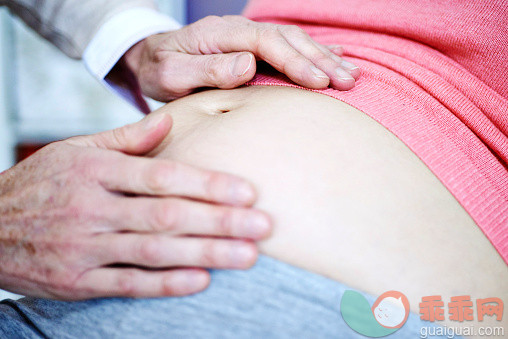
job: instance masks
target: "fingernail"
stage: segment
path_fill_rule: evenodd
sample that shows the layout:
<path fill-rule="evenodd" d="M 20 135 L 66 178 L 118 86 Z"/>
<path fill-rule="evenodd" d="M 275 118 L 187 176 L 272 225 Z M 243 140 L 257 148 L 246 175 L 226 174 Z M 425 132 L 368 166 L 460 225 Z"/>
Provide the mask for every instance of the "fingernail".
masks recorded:
<path fill-rule="evenodd" d="M 242 268 L 246 266 L 244 265 L 251 263 L 254 259 L 254 254 L 250 246 L 242 245 L 237 245 L 231 250 L 230 254 L 232 262 L 232 263 L 235 267 Z"/>
<path fill-rule="evenodd" d="M 316 78 L 319 78 L 328 79 L 328 77 L 324 72 L 320 70 L 316 67 L 313 64 L 311 67 L 310 65 L 310 69 L 314 74 Z"/>
<path fill-rule="evenodd" d="M 145 119 L 144 126 L 145 130 L 150 130 L 154 128 L 158 125 L 160 124 L 160 123 L 164 118 L 163 114 L 154 114 L 156 115 L 149 114 Z"/>
<path fill-rule="evenodd" d="M 251 236 L 252 237 L 257 237 L 262 236 L 268 233 L 270 226 L 270 222 L 268 218 L 264 215 L 258 213 L 251 216 L 247 219 L 247 234 Z"/>
<path fill-rule="evenodd" d="M 355 65 L 354 64 L 344 60 L 342 60 L 341 65 L 342 67 L 347 69 L 351 71 L 354 70 L 359 69 L 359 67 Z"/>
<path fill-rule="evenodd" d="M 344 60 L 341 64 L 341 66 L 347 70 L 347 72 L 349 72 L 353 78 L 357 79 L 360 77 L 361 73 L 361 72 L 360 68 L 352 63 L 345 61 Z"/>
<path fill-rule="evenodd" d="M 338 79 L 343 80 L 354 80 L 354 78 L 348 72 L 341 68 L 337 68 L 336 71 L 336 72 Z"/>
<path fill-rule="evenodd" d="M 233 187 L 232 197 L 236 202 L 243 203 L 250 203 L 254 201 L 255 197 L 255 193 L 253 188 L 249 184 L 245 183 L 242 182 Z"/>
<path fill-rule="evenodd" d="M 333 52 L 339 54 L 343 54 L 344 50 L 342 46 L 340 45 L 329 45 L 328 48 Z"/>
<path fill-rule="evenodd" d="M 242 54 L 237 56 L 233 64 L 232 73 L 235 76 L 240 77 L 246 74 L 250 68 L 252 64 L 254 58 L 252 54 L 248 53 L 244 54 Z"/>

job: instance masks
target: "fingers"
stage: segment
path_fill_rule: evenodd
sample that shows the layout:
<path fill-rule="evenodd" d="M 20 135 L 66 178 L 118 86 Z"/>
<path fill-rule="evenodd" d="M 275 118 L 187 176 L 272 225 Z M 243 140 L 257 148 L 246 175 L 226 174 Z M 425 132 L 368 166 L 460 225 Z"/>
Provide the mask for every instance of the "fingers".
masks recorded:
<path fill-rule="evenodd" d="M 339 56 L 342 56 L 344 52 L 344 48 L 342 46 L 338 45 L 326 45 L 325 47 L 333 53 Z"/>
<path fill-rule="evenodd" d="M 182 53 L 197 54 L 229 53 L 243 51 L 250 51 L 257 57 L 267 62 L 279 71 L 285 74 L 293 81 L 303 86 L 311 88 L 325 88 L 330 84 L 339 89 L 348 89 L 354 86 L 354 78 L 341 66 L 342 60 L 337 61 L 332 58 L 337 56 L 323 46 L 314 41 L 301 29 L 296 26 L 286 26 L 260 23 L 256 23 L 238 16 L 227 16 L 225 17 L 208 17 L 188 26 L 176 34 L 172 35 L 166 46 Z M 339 46 L 334 46 L 336 51 L 341 52 Z"/>
<path fill-rule="evenodd" d="M 348 90 L 355 86 L 355 78 L 342 66 L 342 59 L 332 53 L 328 49 L 313 41 L 307 33 L 295 26 L 279 26 L 279 30 L 291 46 L 314 64 L 318 68 L 324 71 L 329 78 L 332 87 L 341 90 Z"/>
<path fill-rule="evenodd" d="M 331 57 L 340 64 L 340 66 L 353 76 L 356 81 L 360 76 L 361 74 L 361 69 L 357 66 L 352 63 L 345 60 L 339 57 L 340 55 L 341 57 L 344 52 L 344 50 L 342 46 L 334 45 L 326 46 L 326 50 L 325 47 L 320 45 L 324 50 L 325 48 L 325 52 L 332 52 Z"/>
<path fill-rule="evenodd" d="M 309 88 L 323 88 L 329 85 L 340 90 L 348 90 L 355 86 L 355 80 L 360 74 L 359 68 L 352 64 L 343 60 L 324 46 L 316 42 L 304 31 L 296 26 L 269 25 L 271 26 L 256 26 L 252 28 L 257 33 L 244 29 L 244 36 L 237 38 L 249 41 L 249 47 L 256 55 L 270 64 L 279 71 L 285 73 L 292 81 Z M 343 49 L 339 46 L 333 46 L 333 50 L 343 54 Z"/>
<path fill-rule="evenodd" d="M 158 198 L 134 197 L 130 198 L 122 198 L 121 202 L 115 205 L 115 209 L 108 211 L 114 232 L 125 231 L 150 233 L 155 232 L 165 232 L 166 234 L 248 238 L 254 240 L 260 240 L 269 236 L 272 228 L 271 221 L 266 214 L 258 210 L 222 206 L 175 198 L 162 199 Z"/>
<path fill-rule="evenodd" d="M 82 291 L 76 293 L 75 299 L 106 297 L 124 297 L 147 298 L 170 296 L 183 296 L 199 292 L 205 289 L 210 283 L 210 275 L 206 270 L 198 269 L 178 269 L 160 272 L 131 268 L 101 268 L 87 271 L 78 281 L 75 286 L 77 291 Z"/>
<path fill-rule="evenodd" d="M 118 154 L 115 159 L 115 167 L 108 163 L 100 165 L 97 175 L 102 186 L 111 191 L 154 196 L 176 196 L 224 204 L 239 206 L 249 206 L 256 200 L 256 194 L 253 186 L 244 180 L 232 175 L 200 169 L 168 160 L 134 157 Z"/>
<path fill-rule="evenodd" d="M 187 95 L 197 88 L 202 87 L 235 88 L 252 79 L 256 70 L 255 58 L 264 60 L 299 85 L 314 89 L 325 88 L 330 85 L 338 90 L 347 90 L 352 88 L 360 74 L 359 68 L 339 57 L 343 52 L 342 47 L 337 45 L 326 47 L 316 42 L 306 33 L 296 26 L 285 26 L 254 22 L 239 16 L 230 16 L 222 17 L 210 16 L 174 32 L 154 36 L 147 39 L 145 44 L 138 44 L 140 48 L 148 49 L 146 53 L 126 53 L 138 56 L 142 61 L 129 63 L 140 64 L 138 77 L 144 94 L 161 101 L 166 101 Z M 144 54 L 152 57 L 142 58 Z"/>
<path fill-rule="evenodd" d="M 195 30 L 205 36 L 203 40 L 208 42 L 207 51 L 219 50 L 223 52 L 229 52 L 245 50 L 253 52 L 258 58 L 262 59 L 300 85 L 311 88 L 323 88 L 329 85 L 340 90 L 350 89 L 354 86 L 355 80 L 359 75 L 359 70 L 356 66 L 344 61 L 330 50 L 312 39 L 307 33 L 297 26 L 293 25 L 279 25 L 256 23 L 244 18 L 236 16 L 228 16 L 221 18 L 216 17 L 204 18 L 201 25 L 196 22 Z M 205 24 L 209 27 L 228 27 L 228 31 L 223 33 L 223 38 L 207 38 L 206 35 L 213 34 L 202 29 Z M 340 55 L 344 52 L 341 46 L 336 45 L 331 48 Z M 190 45 L 189 41 L 183 45 Z"/>
<path fill-rule="evenodd" d="M 304 55 L 297 50 L 282 36 L 278 30 L 266 30 L 260 36 L 259 41 L 252 42 L 252 47 L 255 51 L 256 55 L 267 62 L 279 71 L 287 75 L 292 80 L 298 84 L 310 88 L 318 89 L 327 87 L 330 82 L 330 78 L 316 65 Z"/>
<path fill-rule="evenodd" d="M 96 239 L 97 243 L 104 251 L 96 253 L 97 259 L 102 265 L 123 264 L 154 268 L 183 267 L 195 267 L 225 269 L 245 269 L 251 267 L 257 259 L 257 248 L 253 243 L 245 240 L 234 240 L 215 238 L 178 237 L 162 234 L 152 235 L 128 233 L 122 234 L 99 234 Z"/>
<path fill-rule="evenodd" d="M 96 147 L 119 151 L 129 154 L 140 155 L 147 153 L 159 145 L 169 132 L 172 126 L 172 120 L 169 115 L 161 114 L 150 114 L 137 123 L 128 125 L 112 130 L 88 136 L 81 136 L 68 139 L 65 142 L 78 146 L 92 147 Z"/>
<path fill-rule="evenodd" d="M 231 53 L 204 55 L 192 55 L 174 52 L 167 55 L 171 58 L 171 63 L 167 64 L 166 74 L 180 75 L 160 80 L 162 86 L 167 92 L 178 93 L 185 93 L 192 89 L 203 87 L 216 87 L 226 89 L 234 88 L 239 86 L 252 79 L 256 71 L 256 63 L 254 55 L 248 52 Z M 183 70 L 185 74 L 181 73 Z"/>
<path fill-rule="evenodd" d="M 113 161 L 105 161 L 98 164 L 94 171 L 103 187 L 111 191 L 141 195 L 162 196 L 177 196 L 225 204 L 241 206 L 249 206 L 256 200 L 256 194 L 252 185 L 240 178 L 226 174 L 198 169 L 193 167 L 171 161 L 127 156 L 122 154 L 113 154 L 108 159 Z M 100 147 L 111 149 L 133 154 L 144 153 L 157 146 L 170 130 L 172 122 L 170 116 L 163 114 L 152 114 L 137 123 L 94 135 L 77 137 L 66 140 L 67 143 L 79 146 Z"/>

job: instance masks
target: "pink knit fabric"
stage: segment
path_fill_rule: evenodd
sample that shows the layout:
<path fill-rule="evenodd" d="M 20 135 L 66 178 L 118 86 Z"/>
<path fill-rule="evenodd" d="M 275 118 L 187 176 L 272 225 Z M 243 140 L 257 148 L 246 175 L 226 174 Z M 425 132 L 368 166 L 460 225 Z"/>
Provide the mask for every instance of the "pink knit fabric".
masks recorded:
<path fill-rule="evenodd" d="M 340 44 L 345 47 L 346 58 L 362 68 L 362 75 L 354 89 L 345 92 L 329 89 L 316 91 L 343 101 L 362 111 L 383 125 L 407 145 L 433 172 L 464 207 L 508 264 L 508 87 L 506 83 L 508 74 L 508 1 L 451 0 L 447 1 L 412 0 L 251 0 L 244 14 L 252 20 L 284 24 L 295 24 L 306 30 L 313 38 L 324 44 Z M 281 74 L 271 71 L 258 74 L 248 85 L 274 85 L 300 87 Z"/>

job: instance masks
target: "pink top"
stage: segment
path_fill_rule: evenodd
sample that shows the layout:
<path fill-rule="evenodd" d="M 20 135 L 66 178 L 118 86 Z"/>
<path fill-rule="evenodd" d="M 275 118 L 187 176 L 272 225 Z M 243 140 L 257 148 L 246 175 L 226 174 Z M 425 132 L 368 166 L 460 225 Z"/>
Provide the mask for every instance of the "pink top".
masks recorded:
<path fill-rule="evenodd" d="M 508 1 L 501 0 L 485 1 L 451 0 L 444 2 L 420 0 L 251 0 L 244 14 L 252 20 L 282 24 L 295 24 L 306 30 L 313 38 L 324 44 L 340 44 L 345 47 L 345 57 L 362 68 L 362 75 L 354 89 L 345 92 L 329 89 L 316 91 L 340 100 L 362 111 L 383 125 L 407 145 L 434 173 L 469 213 L 508 264 L 508 87 L 506 83 L 508 74 Z M 257 74 L 250 85 L 277 85 L 298 87 L 283 75 L 272 72 Z"/>

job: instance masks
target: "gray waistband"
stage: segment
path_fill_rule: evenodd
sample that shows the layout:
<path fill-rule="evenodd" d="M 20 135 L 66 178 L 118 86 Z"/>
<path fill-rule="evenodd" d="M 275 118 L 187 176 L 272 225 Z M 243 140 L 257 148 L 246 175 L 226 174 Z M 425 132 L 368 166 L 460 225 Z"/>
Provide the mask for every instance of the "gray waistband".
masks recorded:
<path fill-rule="evenodd" d="M 15 302 L 11 301 L 0 304 L 0 333 L 13 333 L 11 328 L 4 324 L 6 320 L 16 326 L 26 326 L 21 329 L 35 337 L 40 333 L 52 338 L 90 337 L 127 338 L 153 337 L 164 338 L 363 338 L 347 326 L 340 314 L 340 300 L 344 292 L 350 288 L 337 282 L 262 255 L 253 269 L 245 271 L 212 270 L 212 283 L 206 291 L 189 297 L 133 300 L 124 298 L 100 299 L 70 303 L 28 298 Z M 420 327 L 430 325 L 420 322 L 417 315 L 411 314 L 405 325 L 389 337 L 398 338 L 420 338 Z M 373 296 L 366 296 L 372 305 Z"/>

